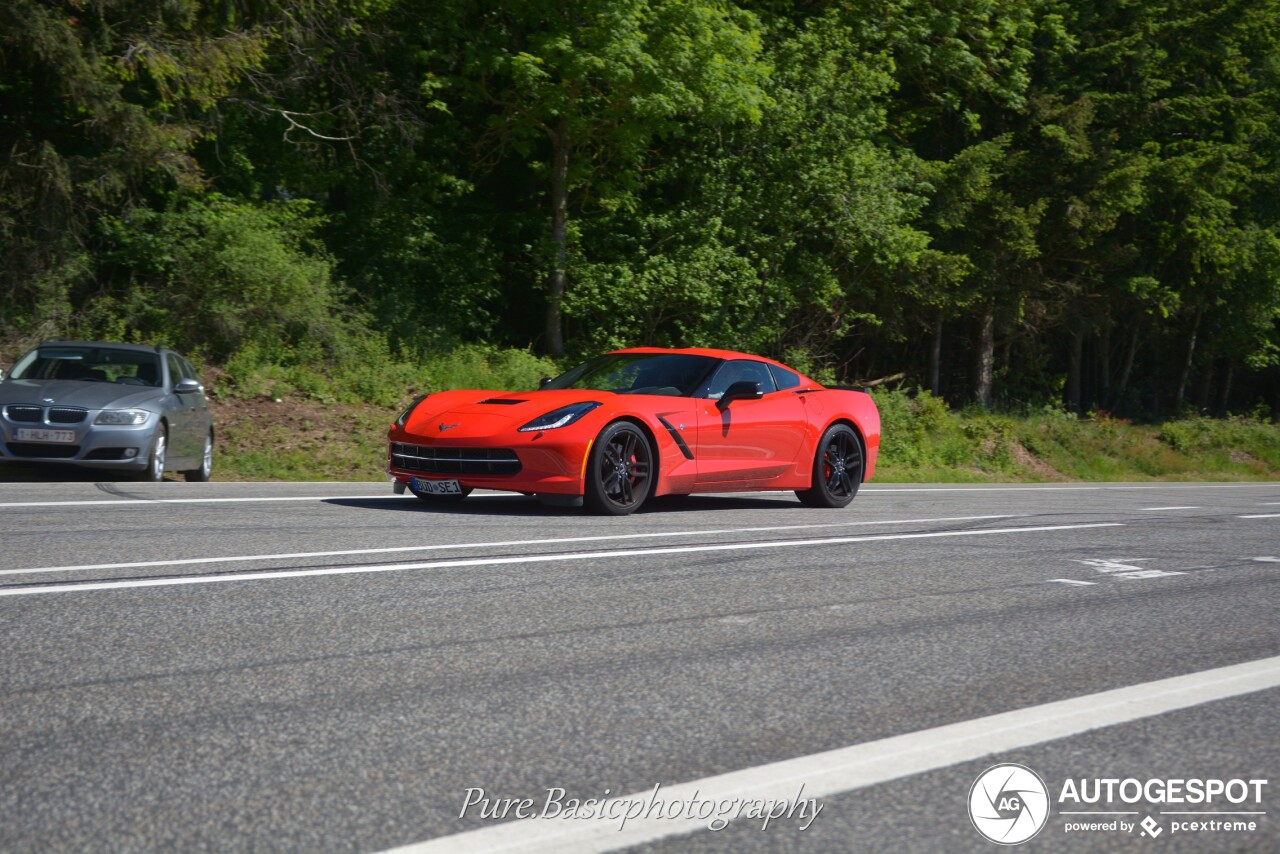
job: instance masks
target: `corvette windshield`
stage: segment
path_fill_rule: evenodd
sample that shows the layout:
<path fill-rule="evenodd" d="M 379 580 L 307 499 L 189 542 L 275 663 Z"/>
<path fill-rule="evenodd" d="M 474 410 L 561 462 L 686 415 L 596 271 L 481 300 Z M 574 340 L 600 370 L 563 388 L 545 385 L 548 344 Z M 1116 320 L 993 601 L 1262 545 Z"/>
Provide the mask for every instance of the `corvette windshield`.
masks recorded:
<path fill-rule="evenodd" d="M 641 394 L 679 396 L 689 396 L 722 360 L 711 357 L 687 354 L 653 353 L 612 353 L 597 357 L 562 374 L 542 387 L 546 389 L 584 389 L 606 391 L 624 394 Z"/>

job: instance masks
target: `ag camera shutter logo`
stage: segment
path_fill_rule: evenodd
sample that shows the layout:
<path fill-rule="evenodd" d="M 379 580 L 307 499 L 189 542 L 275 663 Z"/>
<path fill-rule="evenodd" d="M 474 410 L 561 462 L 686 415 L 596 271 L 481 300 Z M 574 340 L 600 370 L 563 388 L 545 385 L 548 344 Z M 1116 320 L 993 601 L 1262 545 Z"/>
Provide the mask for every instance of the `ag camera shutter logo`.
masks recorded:
<path fill-rule="evenodd" d="M 1047 787 L 1041 777 L 1026 766 L 1010 763 L 994 765 L 978 777 L 971 787 L 968 804 L 969 814 L 975 829 L 990 841 L 1003 845 L 1016 845 L 1031 839 L 1043 829 L 1049 817 L 1049 796 Z"/>

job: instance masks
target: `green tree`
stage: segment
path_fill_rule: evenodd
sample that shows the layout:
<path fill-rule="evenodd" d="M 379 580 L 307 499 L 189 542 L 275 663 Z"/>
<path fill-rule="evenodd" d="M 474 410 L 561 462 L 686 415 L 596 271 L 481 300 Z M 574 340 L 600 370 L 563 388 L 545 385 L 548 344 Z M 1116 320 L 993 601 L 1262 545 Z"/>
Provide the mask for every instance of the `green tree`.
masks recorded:
<path fill-rule="evenodd" d="M 759 119 L 763 98 L 758 25 L 754 17 L 718 0 L 589 0 L 582 2 L 539 0 L 502 9 L 461 0 L 448 5 L 447 14 L 457 22 L 463 53 L 455 72 L 466 97 L 485 104 L 490 110 L 486 134 L 480 144 L 481 158 L 495 163 L 511 152 L 530 163 L 547 183 L 548 255 L 544 349 L 556 356 L 564 351 L 562 305 L 568 288 L 572 205 L 594 204 L 607 210 L 628 206 L 638 181 L 635 171 L 651 142 L 678 139 L 692 122 L 723 124 Z"/>
<path fill-rule="evenodd" d="M 185 0 L 158 5 L 130 0 L 75 1 L 57 4 L 12 0 L 0 8 L 0 180 L 0 329 L 47 335 L 65 327 L 72 308 L 91 287 L 95 261 L 91 234 L 96 218 L 145 201 L 156 193 L 177 188 L 197 189 L 202 181 L 199 166 L 191 154 L 194 143 L 209 130 L 209 111 L 265 54 L 268 33 L 250 24 L 228 27 L 230 11 L 218 5 Z"/>

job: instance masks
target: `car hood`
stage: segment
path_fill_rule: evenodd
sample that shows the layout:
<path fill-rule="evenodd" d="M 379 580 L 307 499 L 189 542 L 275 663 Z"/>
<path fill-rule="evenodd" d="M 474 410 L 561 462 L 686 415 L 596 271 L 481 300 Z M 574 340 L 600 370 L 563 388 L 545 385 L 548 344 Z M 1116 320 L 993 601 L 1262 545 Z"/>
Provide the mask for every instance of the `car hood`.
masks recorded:
<path fill-rule="evenodd" d="M 163 389 L 151 387 L 125 386 L 95 381 L 53 380 L 10 380 L 0 382 L 0 404 L 24 404 L 46 405 L 46 399 L 52 399 L 52 405 L 81 407 L 87 409 L 126 408 L 134 407 L 153 408 L 164 395 Z"/>
<path fill-rule="evenodd" d="M 406 432 L 428 438 L 459 439 L 465 436 L 484 436 L 511 427 L 513 422 L 523 424 L 561 407 L 578 402 L 595 401 L 608 405 L 617 396 L 611 392 L 572 389 L 568 390 L 545 390 L 524 392 L 476 391 L 454 391 L 432 394 L 417 407 L 406 425 Z"/>

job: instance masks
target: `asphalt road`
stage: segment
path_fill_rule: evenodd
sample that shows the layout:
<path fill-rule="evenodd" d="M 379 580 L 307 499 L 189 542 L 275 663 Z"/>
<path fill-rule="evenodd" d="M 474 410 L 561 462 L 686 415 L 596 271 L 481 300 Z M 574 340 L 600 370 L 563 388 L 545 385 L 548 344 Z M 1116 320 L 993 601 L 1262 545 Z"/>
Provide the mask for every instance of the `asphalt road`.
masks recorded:
<path fill-rule="evenodd" d="M 436 840 L 422 850 L 489 850 L 505 831 L 533 843 L 533 824 L 556 834 L 543 850 L 891 852 L 999 852 L 970 818 L 970 789 L 989 766 L 1018 762 L 1044 781 L 1047 808 L 1030 794 L 981 819 L 988 830 L 1044 823 L 1024 851 L 1280 851 L 1280 484 L 1015 487 L 868 486 L 847 511 L 808 510 L 786 494 L 672 499 L 627 519 L 598 518 L 492 493 L 440 511 L 380 484 L 106 484 L 0 483 L 0 851 L 379 851 Z M 504 825 L 490 813 L 525 798 L 535 811 L 612 798 L 717 815 L 739 797 L 740 818 L 713 832 L 706 821 L 622 820 L 622 813 Z M 1160 797 L 1063 800 L 1064 784 L 1106 781 L 1222 781 L 1227 790 L 1205 804 Z M 821 812 L 764 821 L 746 802 L 786 785 Z M 1247 664 L 1252 682 L 1221 674 Z"/>

